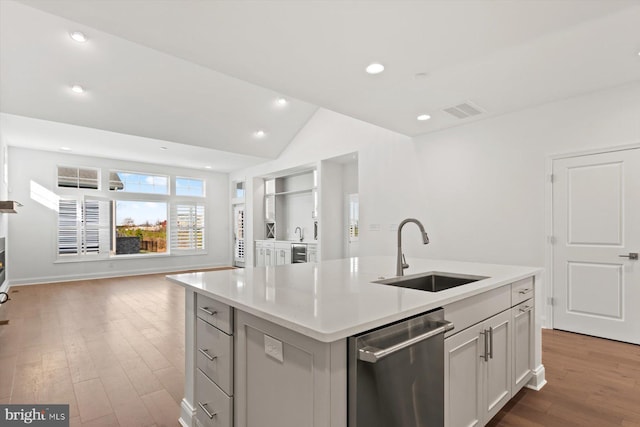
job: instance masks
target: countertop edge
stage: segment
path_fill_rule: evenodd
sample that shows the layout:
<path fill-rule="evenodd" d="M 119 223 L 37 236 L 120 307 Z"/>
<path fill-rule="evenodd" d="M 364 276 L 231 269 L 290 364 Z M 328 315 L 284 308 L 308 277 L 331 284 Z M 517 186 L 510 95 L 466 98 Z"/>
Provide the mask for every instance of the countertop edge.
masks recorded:
<path fill-rule="evenodd" d="M 209 297 L 262 319 L 279 325 L 321 342 L 328 343 L 337 341 L 394 322 L 483 293 L 529 277 L 536 276 L 542 273 L 544 269 L 535 267 L 511 266 L 521 269 L 517 274 L 512 274 L 499 278 L 494 278 L 488 283 L 483 284 L 479 282 L 473 286 L 460 287 L 439 293 L 440 299 L 434 302 L 399 311 L 395 313 L 385 315 L 373 320 L 350 325 L 338 330 L 324 331 L 305 326 L 290 319 L 279 316 L 275 314 L 246 304 L 242 302 L 180 280 L 179 275 L 166 275 L 168 280 L 192 291 Z M 408 290 L 420 293 L 425 292 L 418 290 Z"/>

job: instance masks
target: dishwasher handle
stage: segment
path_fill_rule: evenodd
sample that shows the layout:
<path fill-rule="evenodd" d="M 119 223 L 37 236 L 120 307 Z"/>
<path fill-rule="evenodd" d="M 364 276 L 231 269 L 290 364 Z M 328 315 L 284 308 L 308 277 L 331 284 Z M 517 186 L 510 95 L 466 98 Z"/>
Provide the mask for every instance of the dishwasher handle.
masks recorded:
<path fill-rule="evenodd" d="M 374 363 L 392 354 L 418 343 L 442 333 L 445 333 L 455 328 L 452 322 L 444 321 L 438 321 L 439 326 L 424 333 L 386 348 L 382 349 L 370 346 L 364 347 L 358 350 L 358 359 L 365 362 Z"/>

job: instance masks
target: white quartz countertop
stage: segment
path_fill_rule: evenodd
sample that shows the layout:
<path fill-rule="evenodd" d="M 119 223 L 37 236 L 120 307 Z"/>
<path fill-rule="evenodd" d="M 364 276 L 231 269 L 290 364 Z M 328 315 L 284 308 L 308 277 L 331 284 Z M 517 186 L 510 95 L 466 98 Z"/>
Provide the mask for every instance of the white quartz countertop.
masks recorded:
<path fill-rule="evenodd" d="M 540 268 L 412 258 L 407 260 L 411 268 L 405 270 L 405 275 L 433 272 L 466 274 L 489 277 L 483 280 L 439 292 L 429 292 L 381 284 L 371 283 L 381 277 L 388 278 L 395 276 L 395 257 L 360 257 L 313 263 L 304 263 L 276 266 L 190 273 L 166 276 L 169 280 L 259 317 L 323 342 L 332 342 L 448 304 L 540 273 Z"/>

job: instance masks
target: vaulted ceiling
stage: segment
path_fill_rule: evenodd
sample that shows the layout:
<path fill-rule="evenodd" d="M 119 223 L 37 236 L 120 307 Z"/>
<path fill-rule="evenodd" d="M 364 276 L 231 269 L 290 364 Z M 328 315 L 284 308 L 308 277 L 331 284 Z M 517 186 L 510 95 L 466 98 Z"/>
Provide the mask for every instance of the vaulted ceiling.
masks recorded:
<path fill-rule="evenodd" d="M 3 131 L 12 144 L 55 150 L 66 141 L 79 154 L 91 153 L 115 158 L 124 148 L 142 160 L 204 168 L 216 159 L 215 170 L 230 170 L 277 157 L 320 106 L 410 136 L 414 136 L 553 101 L 640 80 L 640 0 L 494 1 L 490 0 L 362 1 L 206 1 L 4 0 L 0 2 L 0 107 Z M 465 103 L 479 108 L 480 114 L 460 119 L 442 110 Z M 374 61 L 385 65 L 383 74 L 365 74 L 365 67 Z M 83 31 L 89 40 L 79 44 L 69 37 L 70 31 Z M 87 91 L 76 95 L 69 88 L 80 83 Z M 101 129 L 100 137 L 87 133 L 87 129 Z M 431 117 L 428 121 L 415 120 L 421 113 Z M 287 99 L 286 105 L 277 104 L 278 97 Z M 87 138 L 102 140 L 101 144 L 87 142 Z M 53 135 L 66 135 L 58 141 Z"/>

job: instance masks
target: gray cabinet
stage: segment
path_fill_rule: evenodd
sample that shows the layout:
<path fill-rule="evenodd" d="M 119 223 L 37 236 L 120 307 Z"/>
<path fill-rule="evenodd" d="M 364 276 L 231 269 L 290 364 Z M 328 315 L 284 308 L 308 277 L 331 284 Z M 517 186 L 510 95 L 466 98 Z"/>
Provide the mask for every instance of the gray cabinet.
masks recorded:
<path fill-rule="evenodd" d="M 236 427 L 346 427 L 347 400 L 346 367 L 346 340 L 329 343 L 323 343 L 241 311 L 236 310 L 236 360 L 235 417 Z"/>
<path fill-rule="evenodd" d="M 534 279 L 530 277 L 476 296 L 445 306 L 445 317 L 457 326 L 445 340 L 445 427 L 472 426 L 483 426 L 530 380 L 533 373 L 534 353 Z"/>
<path fill-rule="evenodd" d="M 234 357 L 233 338 L 233 309 L 225 304 L 200 294 L 196 294 L 196 335 L 194 352 L 196 360 L 194 373 L 195 391 L 194 413 L 195 425 L 203 427 L 233 427 L 233 361 Z"/>
<path fill-rule="evenodd" d="M 511 397 L 511 314 L 508 310 L 465 330 L 445 340 L 445 426 L 449 427 L 483 425 L 490 420 Z"/>
<path fill-rule="evenodd" d="M 512 316 L 513 330 L 513 382 L 512 386 L 514 394 L 527 384 L 533 375 L 534 363 L 534 356 L 533 358 L 534 346 L 535 310 L 534 298 L 530 298 L 513 307 L 511 311 Z"/>

